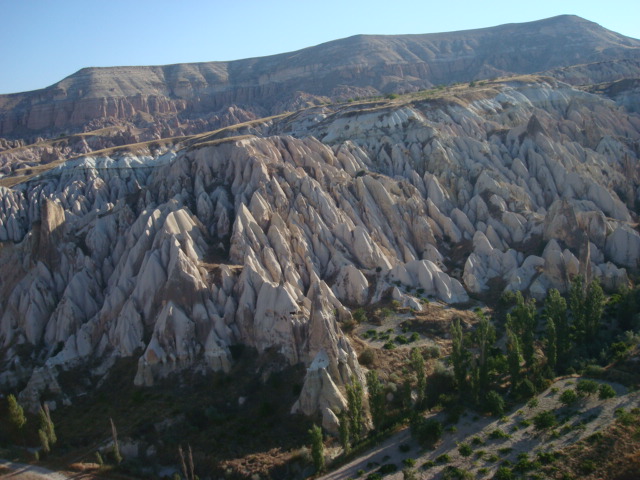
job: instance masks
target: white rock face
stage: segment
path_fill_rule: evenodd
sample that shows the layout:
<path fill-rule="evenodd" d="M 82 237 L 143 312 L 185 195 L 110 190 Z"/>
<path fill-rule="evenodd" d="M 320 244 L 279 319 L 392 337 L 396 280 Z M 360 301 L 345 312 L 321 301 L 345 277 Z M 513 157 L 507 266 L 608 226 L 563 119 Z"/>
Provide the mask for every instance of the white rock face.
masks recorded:
<path fill-rule="evenodd" d="M 411 308 L 421 309 L 417 291 L 449 303 L 465 302 L 472 295 L 483 296 L 494 285 L 543 298 L 549 288 L 564 290 L 573 274 L 599 278 L 605 287 L 615 289 L 628 283 L 626 269 L 638 269 L 640 242 L 633 205 L 640 190 L 637 151 L 631 146 L 640 141 L 640 122 L 608 100 L 548 80 L 535 82 L 513 79 L 458 99 L 376 107 L 375 111 L 359 111 L 353 107 L 323 107 L 322 116 L 310 108 L 285 121 L 276 119 L 250 130 L 256 135 L 170 152 L 157 157 L 125 153 L 77 159 L 11 189 L 0 187 L 0 312 L 0 382 L 34 381 L 38 385 L 53 381 L 33 372 L 74 366 L 90 360 L 107 365 L 117 357 L 135 357 L 139 363 L 134 383 L 145 386 L 181 369 L 229 370 L 233 362 L 229 347 L 240 343 L 259 352 L 275 352 L 284 364 L 303 363 L 309 370 L 297 409 L 306 413 L 321 411 L 328 428 L 335 428 L 333 413 L 343 405 L 342 388 L 354 376 L 364 381 L 353 349 L 339 325 L 351 316 L 347 308 L 374 302 L 389 294 Z M 21 355 L 23 345 L 40 348 L 38 359 Z"/>

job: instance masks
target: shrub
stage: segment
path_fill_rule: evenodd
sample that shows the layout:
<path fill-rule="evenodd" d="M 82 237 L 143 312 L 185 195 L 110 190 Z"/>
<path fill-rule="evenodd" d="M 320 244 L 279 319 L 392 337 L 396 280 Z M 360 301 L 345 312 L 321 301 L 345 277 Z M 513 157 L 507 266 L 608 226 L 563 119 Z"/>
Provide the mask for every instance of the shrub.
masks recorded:
<path fill-rule="evenodd" d="M 410 445 L 405 443 L 399 445 L 399 451 L 405 453 L 410 451 L 411 449 Z"/>
<path fill-rule="evenodd" d="M 547 465 L 552 463 L 555 462 L 558 457 L 558 454 L 554 452 L 539 452 L 537 453 L 538 461 L 544 465 Z"/>
<path fill-rule="evenodd" d="M 369 366 L 373 364 L 375 360 L 376 355 L 374 350 L 370 348 L 366 348 L 360 355 L 358 359 L 360 363 L 361 364 L 365 366 Z"/>
<path fill-rule="evenodd" d="M 475 446 L 484 444 L 484 442 L 481 437 L 477 436 L 474 436 L 471 441 L 472 445 L 476 445 Z"/>
<path fill-rule="evenodd" d="M 365 313 L 364 309 L 360 308 L 359 308 L 354 311 L 352 315 L 354 320 L 358 323 L 362 323 L 367 321 L 366 313 Z"/>
<path fill-rule="evenodd" d="M 436 457 L 435 461 L 438 463 L 449 463 L 450 461 L 450 457 L 449 455 L 445 453 L 446 454 L 442 454 L 437 457 Z"/>
<path fill-rule="evenodd" d="M 420 468 L 424 470 L 425 470 L 429 469 L 435 466 L 435 462 L 431 460 L 427 460 L 429 461 L 425 461 Z"/>
<path fill-rule="evenodd" d="M 502 467 L 499 467 L 496 473 L 493 478 L 496 480 L 511 480 L 515 478 L 513 473 L 511 469 L 510 468 L 505 466 L 500 466 Z"/>
<path fill-rule="evenodd" d="M 415 459 L 411 458 L 407 458 L 402 461 L 405 466 L 410 467 L 414 467 L 416 463 Z"/>
<path fill-rule="evenodd" d="M 577 398 L 578 398 L 576 392 L 572 389 L 567 389 L 561 394 L 560 399 L 561 403 L 564 405 L 569 406 L 576 402 Z"/>
<path fill-rule="evenodd" d="M 403 480 L 418 480 L 418 478 L 416 472 L 413 468 L 408 467 L 402 470 L 403 477 Z"/>
<path fill-rule="evenodd" d="M 458 467 L 452 466 L 447 466 L 444 470 L 441 478 L 444 480 L 464 480 L 471 479 L 474 477 L 468 472 Z"/>
<path fill-rule="evenodd" d="M 388 350 L 392 350 L 396 348 L 396 347 L 395 343 L 391 342 L 386 342 L 383 346 L 384 349 Z"/>
<path fill-rule="evenodd" d="M 589 396 L 597 392 L 599 384 L 592 380 L 582 379 L 577 382 L 576 391 L 581 395 L 585 395 Z"/>
<path fill-rule="evenodd" d="M 539 401 L 537 397 L 533 397 L 535 398 L 530 399 L 527 405 L 530 409 L 535 408 L 539 405 Z"/>
<path fill-rule="evenodd" d="M 557 424 L 557 419 L 553 411 L 548 410 L 538 413 L 533 419 L 534 425 L 537 430 L 547 429 L 552 427 Z"/>
<path fill-rule="evenodd" d="M 420 418 L 412 422 L 411 429 L 412 436 L 423 446 L 432 446 L 442 437 L 443 431 L 443 425 L 438 421 L 434 419 L 425 420 L 424 418 Z"/>
<path fill-rule="evenodd" d="M 506 439 L 510 438 L 510 435 L 500 429 L 495 429 L 489 434 L 489 438 L 492 439 Z"/>
<path fill-rule="evenodd" d="M 378 472 L 383 475 L 394 473 L 398 470 L 398 467 L 394 464 L 383 464 L 378 470 Z"/>
<path fill-rule="evenodd" d="M 529 427 L 532 423 L 530 420 L 526 419 L 523 420 L 519 422 L 520 427 L 525 428 Z"/>
<path fill-rule="evenodd" d="M 601 384 L 598 391 L 599 397 L 599 399 L 603 400 L 606 399 L 613 398 L 617 395 L 616 394 L 615 390 L 608 384 Z"/>
<path fill-rule="evenodd" d="M 467 457 L 471 455 L 473 451 L 470 445 L 466 443 L 461 443 L 458 446 L 458 450 L 459 452 L 463 457 Z"/>
<path fill-rule="evenodd" d="M 486 409 L 494 416 L 499 416 L 503 415 L 505 408 L 505 404 L 504 400 L 496 391 L 492 390 L 487 394 L 485 402 Z"/>
<path fill-rule="evenodd" d="M 404 345 L 410 342 L 408 340 L 404 335 L 399 335 L 397 336 L 396 336 L 394 341 L 399 344 Z"/>

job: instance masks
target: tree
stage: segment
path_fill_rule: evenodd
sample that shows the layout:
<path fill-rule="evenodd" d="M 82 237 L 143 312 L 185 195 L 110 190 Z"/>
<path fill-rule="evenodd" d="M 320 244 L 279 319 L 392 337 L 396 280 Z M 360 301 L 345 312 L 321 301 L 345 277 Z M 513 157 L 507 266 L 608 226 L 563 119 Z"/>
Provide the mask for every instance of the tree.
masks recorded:
<path fill-rule="evenodd" d="M 484 314 L 480 313 L 480 321 L 475 332 L 475 342 L 479 351 L 477 363 L 478 367 L 477 379 L 478 385 L 478 390 L 481 392 L 487 392 L 489 385 L 489 361 L 488 363 L 489 350 L 494 344 L 496 338 L 495 329 L 488 318 Z"/>
<path fill-rule="evenodd" d="M 385 396 L 383 387 L 375 370 L 370 370 L 366 375 L 369 404 L 373 424 L 376 431 L 383 427 L 386 419 L 385 402 Z"/>
<path fill-rule="evenodd" d="M 571 348 L 570 330 L 567 315 L 567 305 L 566 300 L 562 297 L 557 289 L 551 289 L 545 301 L 545 314 L 547 318 L 547 322 L 552 321 L 555 329 L 556 349 L 556 361 L 554 364 L 554 368 L 559 365 L 564 366 L 570 352 Z M 549 343 L 549 324 L 547 330 L 547 339 Z"/>
<path fill-rule="evenodd" d="M 546 337 L 546 350 L 547 364 L 551 370 L 551 371 L 555 372 L 555 369 L 557 361 L 557 334 L 554 320 L 551 317 L 547 318 Z"/>
<path fill-rule="evenodd" d="M 421 416 L 415 416 L 411 422 L 411 434 L 422 446 L 434 446 L 442 436 L 444 429 L 442 423 L 435 419 L 426 420 Z"/>
<path fill-rule="evenodd" d="M 585 300 L 583 280 L 581 276 L 578 275 L 572 279 L 569 294 L 569 307 L 571 312 L 576 343 L 581 346 L 584 345 L 585 333 Z"/>
<path fill-rule="evenodd" d="M 312 428 L 309 431 L 310 438 L 311 444 L 311 453 L 313 461 L 315 467 L 318 472 L 322 471 L 324 468 L 324 448 L 322 431 L 320 427 L 314 424 Z"/>
<path fill-rule="evenodd" d="M 520 291 L 516 292 L 516 305 L 512 311 L 507 317 L 508 322 L 511 318 L 512 330 L 521 339 L 520 344 L 526 368 L 530 370 L 533 368 L 534 352 L 535 331 L 537 323 L 535 300 L 531 299 L 525 301 Z"/>
<path fill-rule="evenodd" d="M 512 388 L 516 387 L 520 381 L 520 366 L 521 358 L 519 341 L 513 330 L 512 324 L 512 320 L 508 314 L 506 327 L 507 341 L 506 347 L 507 349 L 507 358 Z"/>
<path fill-rule="evenodd" d="M 119 446 L 116 427 L 111 417 L 110 420 L 111 428 L 112 432 L 113 448 L 113 454 L 116 464 L 120 464 L 121 463 L 123 458 L 122 457 L 119 450 Z"/>
<path fill-rule="evenodd" d="M 359 381 L 354 377 L 351 378 L 351 383 L 346 385 L 347 400 L 348 404 L 349 424 L 349 429 L 351 437 L 356 444 L 360 439 L 362 431 L 364 427 L 363 396 L 363 388 Z"/>
<path fill-rule="evenodd" d="M 424 398 L 426 387 L 426 380 L 425 361 L 420 350 L 417 348 L 412 348 L 410 356 L 410 365 L 417 378 L 417 404 L 418 406 L 422 405 Z"/>
<path fill-rule="evenodd" d="M 451 361 L 452 361 L 456 383 L 459 392 L 464 392 L 466 385 L 466 379 L 468 367 L 468 358 L 469 356 L 463 344 L 463 336 L 461 324 L 459 318 L 455 318 L 451 325 L 452 345 Z"/>
<path fill-rule="evenodd" d="M 589 396 L 596 393 L 598 391 L 599 385 L 595 380 L 582 379 L 578 381 L 576 388 L 577 393 L 581 396 Z"/>
<path fill-rule="evenodd" d="M 9 421 L 13 426 L 16 430 L 21 431 L 26 423 L 26 418 L 22 406 L 17 402 L 16 398 L 12 393 L 7 397 L 8 407 Z"/>
<path fill-rule="evenodd" d="M 599 331 L 601 320 L 604 310 L 604 293 L 598 281 L 594 280 L 588 285 L 584 306 L 584 317 L 585 339 L 588 345 L 592 345 Z"/>
<path fill-rule="evenodd" d="M 492 390 L 486 395 L 485 404 L 486 408 L 492 415 L 497 416 L 503 416 L 505 408 L 505 403 L 503 398 L 496 391 Z"/>
<path fill-rule="evenodd" d="M 600 400 L 604 400 L 609 398 L 613 398 L 617 395 L 616 394 L 615 390 L 608 384 L 601 384 L 598 391 Z"/>
<path fill-rule="evenodd" d="M 46 404 L 39 409 L 38 417 L 39 419 L 39 425 L 38 436 L 44 453 L 49 453 L 50 450 L 57 441 L 54 424 L 51 418 L 48 406 Z"/>
<path fill-rule="evenodd" d="M 349 419 L 348 411 L 345 409 L 340 412 L 338 416 L 339 420 L 339 437 L 344 453 L 348 454 L 351 446 L 350 442 Z"/>
<path fill-rule="evenodd" d="M 572 389 L 567 389 L 561 394 L 560 399 L 561 403 L 566 406 L 569 406 L 573 404 L 577 401 L 577 396 L 576 392 Z"/>

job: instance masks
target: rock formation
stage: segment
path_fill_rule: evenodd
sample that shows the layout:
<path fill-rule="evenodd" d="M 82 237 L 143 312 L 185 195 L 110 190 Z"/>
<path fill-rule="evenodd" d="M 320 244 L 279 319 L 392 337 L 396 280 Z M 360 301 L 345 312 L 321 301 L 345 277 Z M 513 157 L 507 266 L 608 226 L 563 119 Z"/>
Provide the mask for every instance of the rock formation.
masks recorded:
<path fill-rule="evenodd" d="M 11 189 L 0 185 L 0 312 L 1 384 L 28 385 L 22 396 L 33 403 L 46 388 L 55 390 L 57 370 L 92 364 L 98 377 L 119 357 L 134 357 L 138 363 L 134 384 L 147 385 L 182 370 L 227 371 L 234 362 L 230 347 L 239 344 L 277 356 L 283 365 L 303 364 L 309 369 L 295 410 L 309 414 L 321 411 L 326 428 L 335 428 L 335 412 L 346 404 L 341 390 L 353 377 L 363 380 L 356 354 L 340 325 L 350 320 L 350 308 L 390 298 L 419 311 L 425 297 L 445 303 L 462 303 L 492 292 L 521 290 L 541 299 L 550 287 L 565 291 L 573 274 L 599 279 L 606 288 L 615 289 L 628 283 L 627 271 L 639 268 L 640 240 L 636 227 L 640 189 L 640 120 L 633 95 L 618 97 L 577 88 L 549 77 L 531 75 L 415 93 L 396 99 L 319 106 L 214 132 L 86 154 L 62 163 L 40 165 L 11 178 Z M 181 84 L 180 97 L 189 98 L 189 86 Z"/>

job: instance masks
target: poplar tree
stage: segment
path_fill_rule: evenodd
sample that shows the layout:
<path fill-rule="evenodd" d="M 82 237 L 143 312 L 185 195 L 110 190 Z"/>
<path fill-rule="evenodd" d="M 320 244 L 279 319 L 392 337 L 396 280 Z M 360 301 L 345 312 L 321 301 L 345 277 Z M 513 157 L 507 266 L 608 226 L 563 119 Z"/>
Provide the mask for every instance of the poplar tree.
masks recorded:
<path fill-rule="evenodd" d="M 364 427 L 363 398 L 363 388 L 359 381 L 357 381 L 355 377 L 352 377 L 351 383 L 346 385 L 347 400 L 348 404 L 349 425 L 350 434 L 355 444 L 360 440 L 362 431 Z"/>
<path fill-rule="evenodd" d="M 477 381 L 479 392 L 487 392 L 489 385 L 489 364 L 488 360 L 489 350 L 494 344 L 496 336 L 495 329 L 488 318 L 484 314 L 480 314 L 480 321 L 476 330 L 475 335 L 476 342 L 479 352 L 477 362 L 477 366 L 478 370 L 477 375 Z"/>
<path fill-rule="evenodd" d="M 460 320 L 461 319 L 455 318 L 451 325 L 452 346 L 451 361 L 452 361 L 457 388 L 460 393 L 464 392 L 466 385 L 466 381 L 468 362 L 468 353 L 463 344 L 463 335 Z"/>
<path fill-rule="evenodd" d="M 537 323 L 535 300 L 531 299 L 525 301 L 520 291 L 516 292 L 516 305 L 511 313 L 507 318 L 512 318 L 512 332 L 518 336 L 521 340 L 520 346 L 525 363 L 527 369 L 533 369 L 535 348 L 534 350 L 535 331 Z"/>
<path fill-rule="evenodd" d="M 551 370 L 551 371 L 555 372 L 555 370 L 557 359 L 557 335 L 555 323 L 552 317 L 547 318 L 546 335 L 546 350 L 547 364 Z"/>
<path fill-rule="evenodd" d="M 18 430 L 22 429 L 26 423 L 26 419 L 23 408 L 18 402 L 16 398 L 12 393 L 7 398 L 8 406 L 9 420 L 12 425 Z"/>
<path fill-rule="evenodd" d="M 339 437 L 344 453 L 348 454 L 350 450 L 350 439 L 349 422 L 349 418 L 348 411 L 345 409 L 340 412 L 338 416 L 339 420 Z"/>
<path fill-rule="evenodd" d="M 323 438 L 322 431 L 320 427 L 314 424 L 312 428 L 309 431 L 310 438 L 311 442 L 311 453 L 315 468 L 319 472 L 324 469 L 324 451 Z"/>
<path fill-rule="evenodd" d="M 417 378 L 417 404 L 418 406 L 422 405 L 424 398 L 426 387 L 426 380 L 425 361 L 420 350 L 414 347 L 411 351 L 410 358 L 410 362 L 412 369 L 415 374 Z"/>
<path fill-rule="evenodd" d="M 521 358 L 519 341 L 514 332 L 510 316 L 508 314 L 506 327 L 507 339 L 507 358 L 511 380 L 512 388 L 514 388 L 520 383 L 520 366 Z"/>
<path fill-rule="evenodd" d="M 555 332 L 555 349 L 556 353 L 554 365 L 554 368 L 560 366 L 565 367 L 571 348 L 570 328 L 567 316 L 567 301 L 562 297 L 557 289 L 551 289 L 545 301 L 545 314 L 548 322 L 552 320 Z M 549 340 L 549 325 L 547 328 L 547 340 Z"/>
<path fill-rule="evenodd" d="M 584 346 L 585 336 L 585 297 L 583 281 L 582 277 L 578 275 L 572 279 L 569 294 L 569 308 L 571 312 L 576 343 L 581 346 Z"/>
<path fill-rule="evenodd" d="M 597 336 L 599 330 L 602 317 L 604 310 L 604 293 L 598 281 L 594 280 L 589 285 L 587 289 L 584 308 L 585 341 L 590 345 L 592 345 Z"/>
<path fill-rule="evenodd" d="M 371 369 L 366 375 L 369 404 L 373 424 L 375 429 L 378 430 L 384 425 L 386 417 L 385 406 L 385 398 L 383 386 L 379 379 L 376 371 Z"/>

